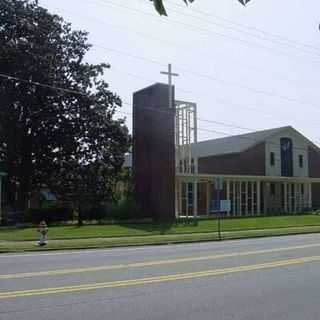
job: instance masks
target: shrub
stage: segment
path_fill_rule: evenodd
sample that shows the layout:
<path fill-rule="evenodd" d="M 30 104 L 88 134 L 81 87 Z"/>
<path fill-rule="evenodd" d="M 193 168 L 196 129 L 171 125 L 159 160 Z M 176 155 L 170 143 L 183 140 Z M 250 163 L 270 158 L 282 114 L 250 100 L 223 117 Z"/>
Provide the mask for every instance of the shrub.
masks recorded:
<path fill-rule="evenodd" d="M 135 201 L 132 197 L 128 197 L 128 198 L 120 200 L 117 204 L 112 207 L 109 213 L 109 217 L 112 219 L 117 220 L 136 220 L 143 217 L 141 217 L 141 212 L 138 207 Z"/>
<path fill-rule="evenodd" d="M 48 223 L 67 221 L 73 220 L 74 216 L 74 212 L 72 208 L 64 207 L 47 207 L 49 208 L 28 209 L 25 214 L 25 222 L 39 223 L 41 220 L 45 220 Z"/>
<path fill-rule="evenodd" d="M 101 220 L 105 219 L 107 214 L 106 209 L 104 206 L 100 205 L 99 206 L 89 207 L 89 206 L 81 208 L 81 218 L 84 220 L 90 221 L 95 220 L 101 221 Z"/>

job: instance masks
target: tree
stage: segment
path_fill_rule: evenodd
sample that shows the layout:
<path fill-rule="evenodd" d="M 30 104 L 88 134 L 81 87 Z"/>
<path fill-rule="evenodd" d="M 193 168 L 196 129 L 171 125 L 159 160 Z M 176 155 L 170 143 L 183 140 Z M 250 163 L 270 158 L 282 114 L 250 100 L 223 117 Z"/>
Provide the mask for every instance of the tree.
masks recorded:
<path fill-rule="evenodd" d="M 66 170 L 75 178 L 79 172 L 79 166 L 85 167 L 89 165 L 102 164 L 110 176 L 104 175 L 104 184 L 113 180 L 116 174 L 121 168 L 125 153 L 128 149 L 130 140 L 123 120 L 114 120 L 115 109 L 121 106 L 121 99 L 109 90 L 106 82 L 102 80 L 102 76 L 108 65 L 103 63 L 95 65 L 87 63 L 83 60 L 90 47 L 87 41 L 87 33 L 83 31 L 73 31 L 70 24 L 65 22 L 61 17 L 51 14 L 45 9 L 39 6 L 37 0 L 0 0 L 0 102 L 0 163 L 8 175 L 12 190 L 17 189 L 19 209 L 25 210 L 32 191 L 45 184 L 55 190 L 64 189 L 67 184 L 72 189 Z"/>
<path fill-rule="evenodd" d="M 160 15 L 164 15 L 167 16 L 166 10 L 163 4 L 163 0 L 149 0 L 154 2 L 153 3 L 156 9 Z M 238 0 L 239 2 L 245 6 L 250 0 Z M 181 0 L 187 5 L 189 4 L 187 3 L 191 3 L 195 1 L 193 0 Z"/>

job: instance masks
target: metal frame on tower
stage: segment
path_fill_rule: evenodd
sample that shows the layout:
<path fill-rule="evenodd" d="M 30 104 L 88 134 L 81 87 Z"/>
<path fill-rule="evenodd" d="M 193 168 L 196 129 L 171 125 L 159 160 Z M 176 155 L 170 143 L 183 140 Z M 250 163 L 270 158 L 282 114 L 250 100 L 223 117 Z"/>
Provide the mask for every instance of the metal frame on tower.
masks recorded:
<path fill-rule="evenodd" d="M 192 144 L 197 143 L 197 104 L 185 101 L 181 101 L 177 100 L 175 103 L 176 116 L 175 125 L 175 133 L 176 139 L 175 143 L 176 147 L 176 173 L 190 173 L 188 174 L 198 173 L 197 158 L 192 152 Z"/>
<path fill-rule="evenodd" d="M 194 175 L 198 174 L 198 161 L 197 156 L 192 148 L 192 144 L 197 143 L 197 104 L 190 102 L 177 100 L 175 103 L 175 112 L 176 116 L 175 121 L 175 137 L 176 159 L 176 174 L 190 174 Z M 189 216 L 195 216 L 197 212 L 197 189 L 198 187 L 197 182 L 192 183 L 192 200 L 189 200 L 189 183 L 182 184 L 182 182 L 176 179 L 176 217 L 184 215 L 188 218 L 190 209 L 193 209 Z M 186 194 L 184 200 L 183 198 L 182 193 Z M 186 209 L 183 210 L 183 205 Z"/>

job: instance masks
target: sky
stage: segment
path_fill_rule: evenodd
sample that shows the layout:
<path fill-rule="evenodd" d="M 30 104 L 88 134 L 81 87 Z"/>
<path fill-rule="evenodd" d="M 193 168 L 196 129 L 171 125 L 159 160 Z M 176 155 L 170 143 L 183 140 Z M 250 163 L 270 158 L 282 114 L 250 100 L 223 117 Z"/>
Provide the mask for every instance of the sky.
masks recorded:
<path fill-rule="evenodd" d="M 174 79 L 176 90 L 176 99 L 196 102 L 198 110 L 198 139 L 203 140 L 283 126 L 291 125 L 320 146 L 320 92 L 319 88 L 320 72 L 320 0 L 251 0 L 246 8 L 236 0 L 195 0 L 193 4 L 185 6 L 182 0 L 169 0 L 165 1 L 169 17 L 160 17 L 155 11 L 150 0 L 40 0 L 40 5 L 61 16 L 76 29 L 89 31 L 89 42 L 93 45 L 87 56 L 87 61 L 93 63 L 108 62 L 111 66 L 104 76 L 111 89 L 121 97 L 124 104 L 117 116 L 125 117 L 131 131 L 132 93 L 155 82 L 166 82 L 167 78 L 159 72 L 166 70 L 168 63 L 172 63 L 174 71 L 180 75 Z"/>

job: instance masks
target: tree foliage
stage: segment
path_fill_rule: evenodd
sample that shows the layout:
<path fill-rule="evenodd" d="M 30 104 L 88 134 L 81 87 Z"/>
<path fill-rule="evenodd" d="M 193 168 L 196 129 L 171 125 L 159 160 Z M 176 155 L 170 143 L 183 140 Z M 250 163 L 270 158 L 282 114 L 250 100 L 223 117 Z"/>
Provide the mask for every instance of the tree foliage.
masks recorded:
<path fill-rule="evenodd" d="M 9 175 L 12 191 L 17 187 L 18 191 L 19 207 L 24 210 L 30 197 L 31 192 L 45 184 L 53 189 L 79 193 L 74 183 L 87 179 L 83 172 L 98 170 L 95 183 L 100 182 L 105 185 L 109 185 L 121 168 L 125 152 L 128 150 L 129 140 L 128 132 L 122 120 L 114 120 L 115 109 L 121 106 L 121 99 L 109 90 L 107 83 L 101 78 L 108 64 L 92 64 L 85 62 L 84 58 L 90 47 L 87 40 L 88 33 L 81 31 L 72 31 L 71 25 L 58 16 L 50 13 L 38 5 L 38 0 L 0 0 L 0 161 L 3 168 Z M 93 182 L 90 189 L 94 189 Z"/>
<path fill-rule="evenodd" d="M 163 0 L 151 0 L 149 1 L 153 1 L 155 8 L 160 15 L 164 15 L 167 16 L 167 13 L 165 7 L 163 3 Z M 250 0 L 238 0 L 239 2 L 245 6 Z M 194 0 L 182 0 L 187 6 L 190 3 L 194 2 Z"/>

